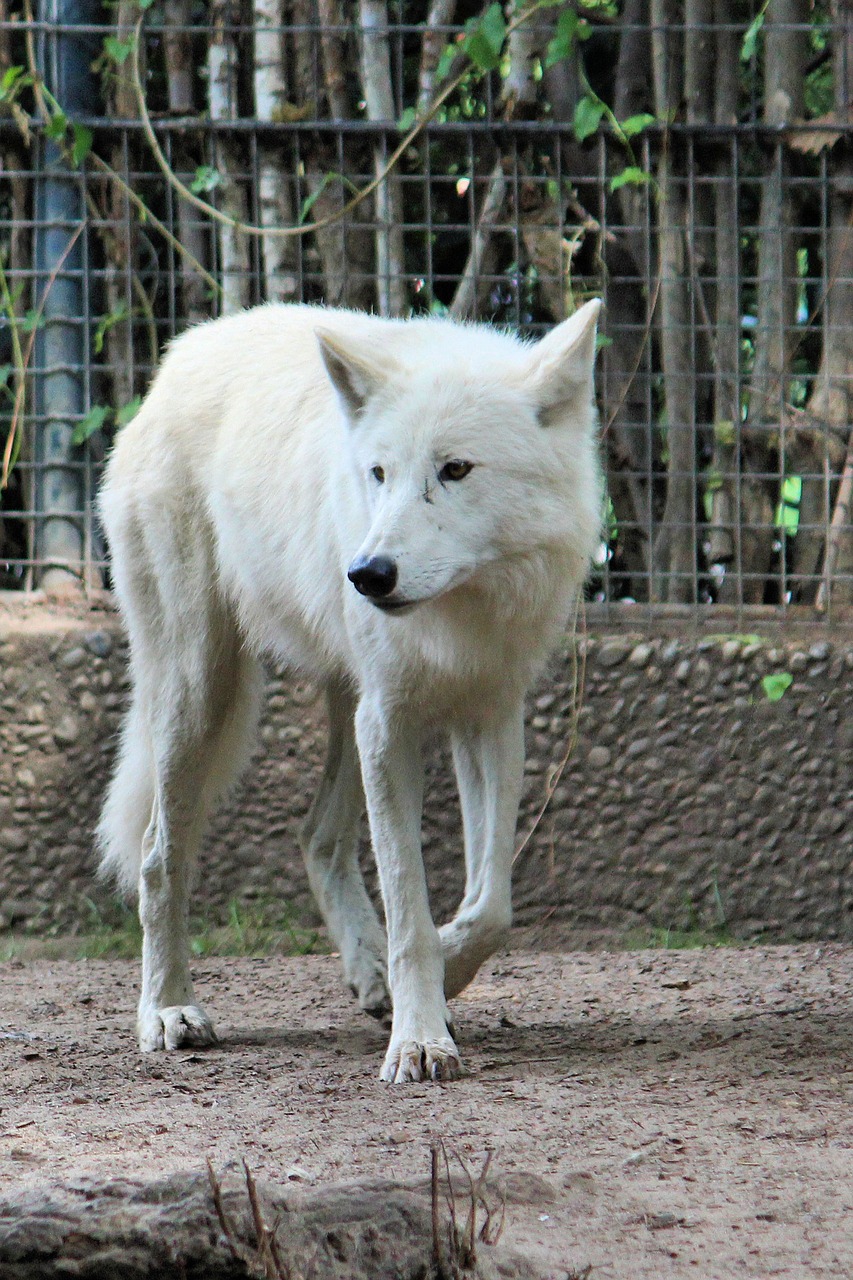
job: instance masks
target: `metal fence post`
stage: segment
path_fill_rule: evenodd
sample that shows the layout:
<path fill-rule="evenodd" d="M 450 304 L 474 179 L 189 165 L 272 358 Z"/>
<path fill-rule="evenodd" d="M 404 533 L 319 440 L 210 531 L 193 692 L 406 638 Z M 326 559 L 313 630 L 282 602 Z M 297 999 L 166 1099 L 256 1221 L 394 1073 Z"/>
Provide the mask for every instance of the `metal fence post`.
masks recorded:
<path fill-rule="evenodd" d="M 82 582 L 85 574 L 84 471 L 79 449 L 72 444 L 73 429 L 86 410 L 87 332 L 84 238 L 86 228 L 69 250 L 69 243 L 87 217 L 82 179 L 63 158 L 59 145 L 42 137 L 35 205 L 34 261 L 35 265 L 34 304 L 43 300 L 42 323 L 35 342 L 35 385 L 34 474 L 36 583 L 48 590 Z M 95 33 L 85 30 L 101 20 L 98 0 L 40 0 L 39 15 L 44 26 L 37 42 L 41 72 L 46 87 L 69 118 L 97 113 L 98 93 L 92 66 L 97 46 Z"/>

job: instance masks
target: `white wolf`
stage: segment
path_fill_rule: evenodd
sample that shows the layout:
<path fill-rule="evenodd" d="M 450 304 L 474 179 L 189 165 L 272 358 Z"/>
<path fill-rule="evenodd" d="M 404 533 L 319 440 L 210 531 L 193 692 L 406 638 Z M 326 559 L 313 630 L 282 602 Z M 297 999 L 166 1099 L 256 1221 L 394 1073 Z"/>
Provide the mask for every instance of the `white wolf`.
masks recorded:
<path fill-rule="evenodd" d="M 118 762 L 99 829 L 104 869 L 137 891 L 144 936 L 138 1031 L 143 1051 L 211 1043 L 216 1034 L 193 994 L 187 932 L 189 879 L 207 814 L 247 761 L 259 704 L 259 655 L 270 653 L 326 688 L 330 725 L 327 767 L 302 837 L 308 875 L 351 986 L 368 1013 L 394 1009 L 382 1080 L 453 1079 L 462 1070 L 445 1006 L 508 935 L 514 833 L 523 780 L 523 697 L 566 623 L 600 535 L 601 497 L 592 391 L 597 301 L 592 301 L 534 346 L 504 332 L 431 318 L 397 321 L 314 307 L 269 305 L 195 327 L 173 344 L 137 417 L 122 431 L 109 463 L 99 505 L 112 552 L 115 588 L 129 633 L 133 690 Z M 466 887 L 457 916 L 438 930 L 431 917 L 421 853 L 422 741 L 434 728 L 449 731 L 462 806 Z M 357 861 L 357 834 L 365 799 L 385 910 L 387 937 L 367 895 Z"/>

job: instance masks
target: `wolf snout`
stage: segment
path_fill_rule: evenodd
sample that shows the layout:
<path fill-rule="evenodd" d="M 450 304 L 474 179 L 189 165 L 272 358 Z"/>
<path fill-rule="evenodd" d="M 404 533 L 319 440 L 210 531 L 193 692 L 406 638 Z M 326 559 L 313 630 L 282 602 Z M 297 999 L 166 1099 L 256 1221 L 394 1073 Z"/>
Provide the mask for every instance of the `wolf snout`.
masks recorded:
<path fill-rule="evenodd" d="M 393 592 L 397 583 L 398 575 L 396 563 L 388 556 L 370 556 L 356 559 L 350 566 L 347 576 L 358 592 L 372 600 L 382 600 Z"/>

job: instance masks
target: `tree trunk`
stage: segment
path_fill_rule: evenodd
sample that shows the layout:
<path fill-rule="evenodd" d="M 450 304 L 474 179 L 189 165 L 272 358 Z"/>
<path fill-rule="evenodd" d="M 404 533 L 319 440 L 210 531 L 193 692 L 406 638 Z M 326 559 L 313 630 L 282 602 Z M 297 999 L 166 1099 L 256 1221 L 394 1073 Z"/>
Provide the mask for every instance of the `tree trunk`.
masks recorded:
<path fill-rule="evenodd" d="M 437 68 L 444 48 L 448 41 L 448 34 L 445 29 L 453 20 L 457 0 L 431 0 L 423 34 L 419 70 L 417 112 L 422 117 L 430 107 L 436 90 L 435 79 Z"/>
<path fill-rule="evenodd" d="M 284 65 L 283 10 L 282 0 L 254 0 L 254 92 L 256 116 L 262 123 L 281 119 L 281 111 L 288 96 Z M 280 151 L 267 145 L 260 148 L 257 199 L 260 225 L 267 230 L 293 226 L 296 221 L 292 191 Z M 266 301 L 293 301 L 298 293 L 297 265 L 298 249 L 295 239 L 265 234 L 261 239 L 262 269 Z"/>
<path fill-rule="evenodd" d="M 695 363 L 691 340 L 693 318 L 689 283 L 690 269 L 687 252 L 688 212 L 684 177 L 679 172 L 670 137 L 665 139 L 659 159 L 657 177 L 659 193 L 659 262 L 660 280 L 658 320 L 666 411 L 667 487 L 665 504 L 654 547 L 651 598 L 660 601 L 685 603 L 693 601 L 696 570 L 696 431 L 695 412 L 696 394 Z M 652 0 L 652 43 L 656 114 L 665 120 L 680 109 L 683 93 L 683 50 L 678 25 L 677 0 Z"/>
<path fill-rule="evenodd" d="M 478 317 L 483 293 L 488 289 L 489 264 L 492 256 L 492 233 L 504 209 L 507 191 L 507 182 L 502 159 L 499 159 L 491 172 L 466 263 L 449 310 L 454 319 L 474 319 Z"/>
<path fill-rule="evenodd" d="M 8 236 L 3 268 L 12 294 L 11 305 L 19 320 L 34 305 L 26 286 L 16 295 L 15 284 L 24 281 L 32 260 L 27 189 L 25 151 L 22 141 L 11 135 L 5 135 L 0 150 L 0 172 L 3 176 L 1 189 L 7 203 Z M 16 521 L 4 523 L 2 505 L 31 511 L 34 505 L 31 472 L 27 467 L 6 475 L 7 490 L 0 488 L 0 561 L 33 559 L 33 529 L 31 520 L 20 524 Z M 18 422 L 10 421 L 4 409 L 0 438 L 0 482 L 16 451 L 19 459 L 31 455 L 31 435 L 23 429 L 26 400 L 21 400 L 21 417 Z M 0 26 L 0 77 L 13 65 L 9 25 Z M 24 586 L 24 578 L 17 569 L 13 575 L 10 565 L 0 564 L 0 589 Z M 13 363 L 15 353 L 11 343 L 4 347 L 0 361 Z M 0 0 L 0 21 L 8 24 L 9 16 L 6 0 Z M 6 383 L 14 395 L 17 391 L 17 375 Z M 11 330 L 8 321 L 3 325 L 11 339 Z M 30 580 L 33 572 L 29 568 L 25 577 Z"/>
<path fill-rule="evenodd" d="M 392 174 L 381 182 L 375 194 L 375 207 L 377 224 L 376 241 L 377 308 L 380 315 L 401 316 L 408 310 L 408 296 L 405 278 L 402 189 L 398 175 Z M 392 80 L 387 5 L 386 0 L 359 0 L 361 78 L 368 120 L 391 125 L 396 119 Z M 387 148 L 382 140 L 374 147 L 374 170 L 377 177 L 387 164 Z"/>
<path fill-rule="evenodd" d="M 208 74 L 209 114 L 212 122 L 227 122 L 238 118 L 238 55 L 236 31 L 240 16 L 239 5 L 235 0 L 211 0 L 210 7 L 211 32 L 208 53 Z M 246 307 L 250 300 L 250 263 L 247 236 L 236 227 L 218 224 L 221 280 L 222 284 L 221 313 L 228 314 Z M 248 222 L 246 192 L 239 175 L 238 151 L 231 138 L 216 134 L 214 146 L 215 168 L 219 178 L 216 194 L 220 210 L 236 222 Z"/>
<path fill-rule="evenodd" d="M 7 1191 L 0 1202 L 0 1270 L 5 1280 L 55 1280 L 73 1275 L 83 1280 L 111 1277 L 142 1280 L 146 1277 L 204 1276 L 206 1280 L 246 1280 L 250 1277 L 310 1277 L 314 1280 L 396 1280 L 400 1277 L 463 1274 L 471 1280 L 499 1274 L 510 1280 L 533 1280 L 530 1265 L 502 1246 L 477 1242 L 471 1250 L 460 1229 L 470 1211 L 476 1229 L 498 1210 L 500 1187 L 482 1182 L 464 1184 L 442 1176 L 432 1194 L 430 1185 L 333 1185 L 308 1191 L 256 1182 L 244 1164 L 244 1173 L 226 1175 L 222 1182 L 198 1173 L 179 1173 L 155 1182 L 124 1177 L 103 1183 L 79 1177 L 70 1183 Z"/>
<path fill-rule="evenodd" d="M 330 118 L 338 123 L 350 117 L 349 95 L 347 91 L 346 54 L 342 37 L 336 29 L 342 27 L 344 23 L 341 0 L 317 0 L 323 58 L 325 85 Z"/>
<path fill-rule="evenodd" d="M 125 195 L 115 182 L 106 189 L 110 218 L 103 237 L 106 251 L 105 276 L 105 291 L 107 314 L 112 317 L 124 316 L 106 327 L 104 334 L 104 348 L 111 377 L 113 405 L 117 410 L 128 404 L 135 394 L 134 375 L 135 362 L 133 314 L 136 302 L 132 282 L 136 268 L 134 229 L 137 221 L 130 214 Z M 138 115 L 135 94 L 125 66 L 118 66 L 113 84 L 111 108 L 114 119 L 131 120 Z M 122 42 L 132 35 L 138 12 L 135 0 L 120 0 L 115 11 L 115 37 Z M 126 161 L 120 141 L 113 148 L 110 160 L 112 168 L 121 174 L 126 169 Z M 121 235 L 126 227 L 126 236 Z"/>
<path fill-rule="evenodd" d="M 733 565 L 735 553 L 733 530 L 736 523 L 735 491 L 736 467 L 736 441 L 741 418 L 739 373 L 741 301 L 737 266 L 740 256 L 736 153 L 734 140 L 724 139 L 718 147 L 714 165 L 717 181 L 715 187 L 715 241 L 716 265 L 714 331 L 714 451 L 712 465 L 712 516 L 708 539 L 707 557 L 709 564 L 724 572 Z M 732 0 L 716 0 L 714 44 L 715 86 L 714 119 L 717 124 L 734 125 L 737 120 L 739 88 L 738 75 L 738 41 Z"/>
<path fill-rule="evenodd" d="M 787 470 L 802 477 L 799 529 L 794 540 L 792 586 L 803 601 L 818 602 L 822 608 L 853 604 L 853 514 L 851 510 L 849 484 L 842 477 L 849 473 L 853 411 L 853 152 L 846 136 L 833 147 L 829 159 L 831 200 L 827 261 L 824 265 L 825 293 L 822 318 L 823 346 L 820 366 L 806 410 L 806 423 L 792 434 Z M 840 122 L 848 122 L 853 101 L 853 0 L 833 0 L 835 114 Z"/>
<path fill-rule="evenodd" d="M 190 29 L 193 16 L 193 0 L 167 0 L 164 9 L 163 47 L 166 70 L 169 112 L 179 116 L 192 116 L 196 110 L 194 90 L 195 70 Z M 201 221 L 199 213 L 183 199 L 178 198 L 176 211 L 178 224 L 177 231 L 180 242 L 199 263 L 205 264 L 209 254 L 209 231 Z M 211 302 L 208 298 L 205 282 L 181 256 L 179 263 L 183 318 L 189 323 L 196 323 L 210 316 Z M 186 150 L 182 148 L 177 153 L 184 165 L 188 163 Z"/>
<path fill-rule="evenodd" d="M 609 292 L 605 327 L 611 342 L 600 354 L 600 371 L 608 465 L 608 488 L 618 530 L 617 553 L 625 574 L 624 593 L 637 600 L 648 599 L 654 517 L 653 476 L 661 470 L 660 437 L 651 426 L 651 321 L 648 290 L 640 285 L 652 263 L 653 253 L 648 234 L 650 193 L 647 187 L 627 183 L 612 197 L 623 229 L 608 239 L 602 250 L 609 276 L 618 285 Z M 649 0 L 625 0 L 614 88 L 614 113 L 619 121 L 654 110 L 653 87 L 648 76 L 651 56 Z"/>
<path fill-rule="evenodd" d="M 778 475 L 783 464 L 779 443 L 784 430 L 790 362 L 796 339 L 794 328 L 797 298 L 796 257 L 796 211 L 790 183 L 791 165 L 785 145 L 781 140 L 772 147 L 763 181 L 758 234 L 757 321 L 747 420 L 740 432 L 740 488 L 735 475 L 719 492 L 714 525 L 724 527 L 727 514 L 737 516 L 732 523 L 734 570 L 727 574 L 719 593 L 722 602 L 762 603 L 773 553 L 775 511 L 778 495 Z M 809 13 L 806 0 L 770 0 L 765 24 L 764 123 L 778 127 L 802 117 Z"/>
<path fill-rule="evenodd" d="M 369 310 L 375 306 L 373 235 L 361 224 L 367 202 L 345 218 L 314 233 L 310 246 L 303 248 L 303 260 L 311 267 L 312 259 L 317 262 L 321 285 L 319 291 L 325 304 Z M 337 144 L 305 137 L 300 143 L 300 156 L 304 171 L 304 192 L 312 201 L 310 219 L 319 221 L 338 212 L 351 194 L 334 175 L 363 172 L 363 160 L 353 158 L 359 154 L 360 143 L 342 138 Z M 317 92 L 314 29 L 326 13 L 339 25 L 340 15 L 336 0 L 293 0 L 292 19 L 295 28 L 292 35 L 293 96 L 300 109 L 313 102 Z M 339 81 L 341 44 L 334 32 L 323 28 L 322 36 L 324 86 L 330 110 L 336 119 L 350 118 L 348 100 Z M 314 301 L 309 280 L 308 297 Z"/>

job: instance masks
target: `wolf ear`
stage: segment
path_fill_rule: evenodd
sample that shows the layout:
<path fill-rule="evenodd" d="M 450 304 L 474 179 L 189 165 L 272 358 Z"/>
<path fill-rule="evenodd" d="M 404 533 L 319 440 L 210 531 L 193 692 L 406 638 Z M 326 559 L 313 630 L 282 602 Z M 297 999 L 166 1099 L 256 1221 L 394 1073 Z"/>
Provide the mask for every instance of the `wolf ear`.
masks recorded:
<path fill-rule="evenodd" d="M 602 305 L 600 299 L 594 299 L 577 310 L 573 315 L 553 329 L 532 351 L 528 375 L 528 385 L 533 392 L 545 426 L 551 419 L 553 410 L 583 394 L 591 394 L 596 346 L 597 319 Z"/>
<path fill-rule="evenodd" d="M 369 399 L 387 382 L 398 366 L 394 358 L 384 355 L 377 360 L 375 346 L 368 350 L 360 345 L 347 341 L 327 330 L 318 328 L 315 332 L 327 374 L 340 399 L 348 417 L 353 420 L 358 417 Z"/>

